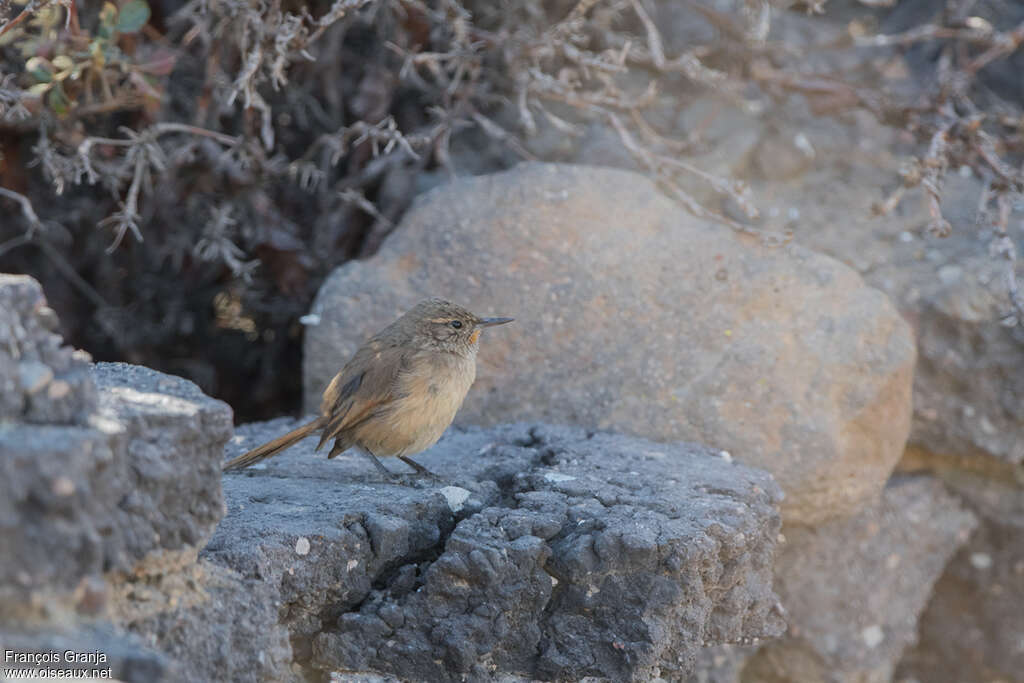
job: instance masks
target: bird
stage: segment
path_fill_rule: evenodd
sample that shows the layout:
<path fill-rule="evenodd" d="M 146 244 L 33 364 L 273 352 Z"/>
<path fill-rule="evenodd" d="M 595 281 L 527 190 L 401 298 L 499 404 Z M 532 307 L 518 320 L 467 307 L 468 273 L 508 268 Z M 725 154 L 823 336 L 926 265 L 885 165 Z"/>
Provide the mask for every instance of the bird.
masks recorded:
<path fill-rule="evenodd" d="M 366 342 L 333 378 L 323 393 L 318 418 L 225 463 L 222 471 L 239 470 L 276 455 L 308 436 L 320 431 L 319 452 L 332 438 L 334 442 L 327 456 L 329 460 L 354 446 L 367 455 L 385 476 L 395 476 L 377 457 L 396 456 L 420 475 L 437 476 L 409 457 L 435 444 L 453 420 L 476 376 L 476 359 L 482 329 L 512 322 L 508 317 L 478 317 L 465 308 L 440 298 L 422 300 Z"/>

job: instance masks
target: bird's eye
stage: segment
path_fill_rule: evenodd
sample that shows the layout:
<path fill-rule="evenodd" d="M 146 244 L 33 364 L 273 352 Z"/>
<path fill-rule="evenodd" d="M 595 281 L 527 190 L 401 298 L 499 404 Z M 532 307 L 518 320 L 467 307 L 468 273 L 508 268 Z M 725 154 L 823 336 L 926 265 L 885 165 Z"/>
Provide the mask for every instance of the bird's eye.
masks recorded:
<path fill-rule="evenodd" d="M 455 328 L 456 329 L 461 329 L 463 325 L 461 321 L 457 320 L 454 320 L 450 322 L 451 327 Z"/>

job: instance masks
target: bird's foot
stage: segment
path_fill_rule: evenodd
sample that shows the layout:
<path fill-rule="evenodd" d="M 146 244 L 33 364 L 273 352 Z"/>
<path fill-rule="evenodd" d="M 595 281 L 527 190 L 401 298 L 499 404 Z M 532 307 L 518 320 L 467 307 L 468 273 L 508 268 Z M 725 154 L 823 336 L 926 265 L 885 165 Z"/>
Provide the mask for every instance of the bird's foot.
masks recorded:
<path fill-rule="evenodd" d="M 413 468 L 414 472 L 404 472 L 400 473 L 392 471 L 383 465 L 377 457 L 367 451 L 363 451 L 368 456 L 375 466 L 378 471 L 389 481 L 394 483 L 409 484 L 427 478 L 433 479 L 435 481 L 442 481 L 440 477 L 418 463 L 405 456 L 397 456 L 404 462 Z"/>
<path fill-rule="evenodd" d="M 398 456 L 402 461 L 414 469 L 417 476 L 433 478 L 436 481 L 441 481 L 441 477 L 413 460 L 409 457 L 405 456 Z"/>

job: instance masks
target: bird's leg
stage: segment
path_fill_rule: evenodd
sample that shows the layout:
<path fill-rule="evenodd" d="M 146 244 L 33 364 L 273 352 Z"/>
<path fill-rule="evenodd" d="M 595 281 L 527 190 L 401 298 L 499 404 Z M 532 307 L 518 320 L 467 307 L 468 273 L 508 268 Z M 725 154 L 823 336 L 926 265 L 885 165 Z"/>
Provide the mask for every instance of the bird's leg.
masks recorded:
<path fill-rule="evenodd" d="M 385 467 L 375 455 L 368 450 L 362 449 L 358 449 L 362 452 L 372 461 L 375 466 L 381 473 L 390 478 L 393 478 L 398 475 Z"/>
<path fill-rule="evenodd" d="M 397 457 L 415 470 L 418 475 L 429 476 L 435 479 L 440 479 L 440 477 L 423 466 L 413 460 L 410 457 L 401 455 Z"/>

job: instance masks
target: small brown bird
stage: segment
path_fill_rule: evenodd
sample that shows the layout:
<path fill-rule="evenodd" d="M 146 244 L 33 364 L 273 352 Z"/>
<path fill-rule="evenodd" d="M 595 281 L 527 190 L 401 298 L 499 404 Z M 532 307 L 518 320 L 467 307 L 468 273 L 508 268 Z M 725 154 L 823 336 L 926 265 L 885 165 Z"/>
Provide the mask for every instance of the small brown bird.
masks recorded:
<path fill-rule="evenodd" d="M 452 421 L 475 378 L 480 333 L 483 328 L 512 322 L 513 318 L 480 318 L 459 306 L 439 298 L 422 301 L 363 345 L 333 379 L 323 393 L 319 418 L 229 461 L 223 467 L 224 471 L 240 469 L 275 455 L 314 432 L 321 431 L 317 451 L 330 440 L 335 439 L 327 458 L 332 458 L 354 446 L 369 455 L 379 470 L 391 475 L 376 456 L 396 456 L 421 474 L 431 473 L 409 457 L 435 444 Z"/>

